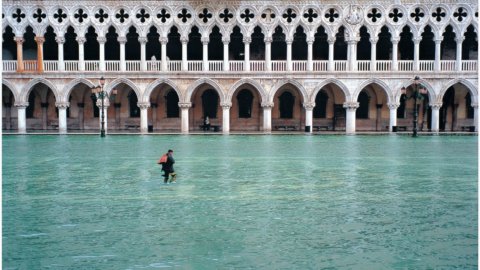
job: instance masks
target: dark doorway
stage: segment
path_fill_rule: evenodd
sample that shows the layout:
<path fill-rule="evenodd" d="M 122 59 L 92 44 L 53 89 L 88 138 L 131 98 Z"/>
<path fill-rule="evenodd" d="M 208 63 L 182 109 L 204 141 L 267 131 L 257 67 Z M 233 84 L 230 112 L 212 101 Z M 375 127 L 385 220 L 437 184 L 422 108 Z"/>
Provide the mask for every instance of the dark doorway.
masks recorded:
<path fill-rule="evenodd" d="M 178 118 L 179 116 L 179 109 L 178 105 L 179 99 L 177 94 L 174 90 L 170 90 L 165 97 L 166 105 L 166 110 L 167 118 Z"/>
<path fill-rule="evenodd" d="M 182 45 L 180 39 L 180 34 L 178 33 L 178 29 L 174 26 L 173 25 L 170 29 L 170 33 L 168 34 L 167 53 L 167 57 L 171 60 L 177 60 L 177 61 L 182 59 Z"/>
<path fill-rule="evenodd" d="M 64 55 L 64 60 L 78 60 L 79 58 L 78 43 L 76 40 L 77 36 L 73 27 L 69 26 L 67 29 L 67 33 L 65 34 Z"/>
<path fill-rule="evenodd" d="M 229 53 L 229 60 L 239 61 L 240 60 L 244 60 L 244 49 L 243 36 L 238 26 L 235 26 L 231 35 L 230 34 Z M 255 48 L 251 48 L 252 51 Z M 252 44 L 253 46 L 253 41 Z"/>
<path fill-rule="evenodd" d="M 125 59 L 128 60 L 140 60 L 140 44 L 138 40 L 139 35 L 138 34 L 135 27 L 131 26 L 129 29 L 129 31 L 126 36 L 127 37 L 127 41 L 125 45 Z"/>
<path fill-rule="evenodd" d="M 398 55 L 400 60 L 413 60 L 414 48 L 414 44 L 412 38 L 413 38 L 413 34 L 411 32 L 410 28 L 407 26 L 405 26 L 402 31 L 400 35 L 400 40 L 398 46 L 399 51 L 399 55 Z"/>
<path fill-rule="evenodd" d="M 272 37 L 271 51 L 272 55 L 271 56 L 271 60 L 286 60 L 286 48 L 285 33 L 283 33 L 283 29 L 279 26 L 277 26 L 274 33 Z"/>
<path fill-rule="evenodd" d="M 293 118 L 293 110 L 295 97 L 290 93 L 290 92 L 286 91 L 279 96 L 279 102 L 280 118 L 290 119 Z"/>
<path fill-rule="evenodd" d="M 292 46 L 292 60 L 307 60 L 308 54 L 308 49 L 307 51 L 308 45 L 306 39 L 306 35 L 303 28 L 304 27 L 298 26 L 294 35 Z"/>
<path fill-rule="evenodd" d="M 85 35 L 86 41 L 84 45 L 84 52 L 85 56 L 84 59 L 87 60 L 99 60 L 99 44 L 97 39 L 97 35 L 94 27 L 90 26 L 88 29 L 87 33 Z"/>
<path fill-rule="evenodd" d="M 313 59 L 316 60 L 328 60 L 329 51 L 328 36 L 323 26 L 320 26 L 315 34 L 315 40 L 313 44 Z"/>
<path fill-rule="evenodd" d="M 440 109 L 440 118 L 439 129 L 444 131 L 447 127 L 448 114 L 452 115 L 451 116 L 452 128 L 451 130 L 453 130 L 454 113 L 455 109 L 455 91 L 453 87 L 450 87 L 446 92 L 443 98 L 443 103 L 441 108 Z"/>
<path fill-rule="evenodd" d="M 15 35 L 14 34 L 12 29 L 10 26 L 6 26 L 5 31 L 3 34 L 2 58 L 4 60 L 17 60 L 16 46 L 16 42 L 14 40 Z"/>
<path fill-rule="evenodd" d="M 359 106 L 356 111 L 356 118 L 359 119 L 368 119 L 369 117 L 369 102 L 370 98 L 366 92 L 362 91 L 360 93 L 358 98 Z"/>
<path fill-rule="evenodd" d="M 317 95 L 315 101 L 315 106 L 313 112 L 313 117 L 316 118 L 326 118 L 326 109 L 328 100 L 328 96 L 324 91 L 320 91 Z"/>
<path fill-rule="evenodd" d="M 215 90 L 211 89 L 208 89 L 202 94 L 201 99 L 202 97 L 203 118 L 207 117 L 207 116 L 212 119 L 217 118 L 218 96 L 218 95 Z"/>
<path fill-rule="evenodd" d="M 250 56 L 251 60 L 264 60 L 265 58 L 265 48 L 264 35 L 262 32 L 261 28 L 258 26 L 256 26 L 253 33 L 252 34 L 251 39 L 252 41 L 250 45 Z M 272 47 L 273 49 L 273 45 L 272 43 Z"/>
<path fill-rule="evenodd" d="M 147 35 L 146 52 L 146 60 L 150 60 L 154 55 L 157 60 L 161 60 L 161 45 L 159 39 L 160 35 L 158 34 L 157 29 L 156 27 L 152 26 L 149 31 Z"/>
<path fill-rule="evenodd" d="M 239 92 L 237 96 L 238 108 L 238 117 L 241 118 L 251 118 L 252 110 L 253 95 L 249 90 L 245 89 L 244 89 Z"/>
<path fill-rule="evenodd" d="M 368 32 L 367 28 L 363 25 L 360 29 L 360 40 L 357 45 L 357 60 L 370 60 L 371 58 L 371 50 L 370 35 Z"/>
<path fill-rule="evenodd" d="M 45 39 L 44 48 L 48 48 L 49 49 L 43 51 L 44 55 L 44 60 L 58 60 L 58 45 L 55 39 L 56 35 L 54 32 L 54 29 L 50 26 L 48 26 L 45 35 L 44 34 Z"/>
<path fill-rule="evenodd" d="M 195 26 L 193 26 L 189 35 L 189 39 L 187 47 L 187 52 L 188 60 L 202 60 L 203 58 L 203 46 L 201 40 L 201 34 L 199 33 L 199 29 Z"/>
<path fill-rule="evenodd" d="M 334 60 L 347 60 L 347 44 L 345 41 L 345 32 L 344 34 L 345 29 L 342 25 L 338 30 L 337 34 L 336 35 L 336 39 L 334 45 Z"/>
<path fill-rule="evenodd" d="M 105 60 L 120 60 L 120 46 L 118 40 L 117 41 L 118 35 L 112 25 L 109 29 L 108 33 L 106 35 L 107 40 L 105 46 Z"/>
<path fill-rule="evenodd" d="M 134 91 L 132 89 L 128 95 L 129 105 L 130 117 L 135 118 L 141 117 L 140 116 L 140 112 L 139 108 L 137 104 L 138 103 L 138 99 Z"/>
<path fill-rule="evenodd" d="M 220 29 L 216 26 L 214 26 L 210 35 L 209 34 L 208 52 L 208 56 L 209 60 L 223 60 L 223 49 L 222 34 L 220 33 Z"/>

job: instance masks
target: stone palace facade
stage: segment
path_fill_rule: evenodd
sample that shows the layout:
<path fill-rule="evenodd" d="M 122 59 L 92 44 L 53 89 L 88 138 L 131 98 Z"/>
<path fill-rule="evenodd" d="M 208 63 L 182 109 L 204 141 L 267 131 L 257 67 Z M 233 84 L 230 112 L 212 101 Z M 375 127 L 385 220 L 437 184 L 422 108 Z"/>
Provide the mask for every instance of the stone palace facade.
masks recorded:
<path fill-rule="evenodd" d="M 253 1 L 221 0 L 217 1 L 89 0 L 4 0 L 2 7 L 3 48 L 2 101 L 3 130 L 24 133 L 40 130 L 56 130 L 60 133 L 98 130 L 104 112 L 107 131 L 136 130 L 140 133 L 152 132 L 177 132 L 186 133 L 202 129 L 205 117 L 209 117 L 212 127 L 224 133 L 248 131 L 256 132 L 295 131 L 317 132 L 342 131 L 348 134 L 358 131 L 379 131 L 412 130 L 415 110 L 418 114 L 418 131 L 478 131 L 478 8 L 476 0 L 387 0 L 335 1 L 331 0 Z M 100 77 L 105 77 L 104 97 L 91 91 L 98 86 Z M 417 100 L 410 98 L 418 89 L 427 89 Z"/>

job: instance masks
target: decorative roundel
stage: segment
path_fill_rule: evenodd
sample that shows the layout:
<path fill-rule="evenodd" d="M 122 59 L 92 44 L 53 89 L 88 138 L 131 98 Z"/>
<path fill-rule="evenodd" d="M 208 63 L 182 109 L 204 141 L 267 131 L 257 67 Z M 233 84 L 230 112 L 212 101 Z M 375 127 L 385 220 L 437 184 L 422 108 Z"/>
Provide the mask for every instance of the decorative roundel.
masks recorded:
<path fill-rule="evenodd" d="M 185 7 L 181 7 L 183 8 L 178 9 L 176 13 L 175 14 L 175 19 L 177 23 L 182 24 L 186 24 L 192 21 L 194 16 L 195 16 L 195 13 Z"/>
<path fill-rule="evenodd" d="M 300 17 L 299 12 L 296 8 L 292 7 L 286 7 L 283 11 L 281 16 L 281 20 L 286 24 L 291 24 L 299 20 Z"/>
<path fill-rule="evenodd" d="M 129 22 L 130 22 L 132 16 L 130 10 L 126 7 L 118 7 L 114 13 L 113 12 L 112 19 L 113 21 L 118 24 L 126 24 Z"/>
<path fill-rule="evenodd" d="M 409 19 L 412 23 L 416 24 L 420 24 L 427 20 L 428 18 L 428 14 L 423 6 L 418 6 L 418 5 L 412 7 L 409 12 Z"/>
<path fill-rule="evenodd" d="M 402 6 L 394 6 L 392 7 L 391 7 L 386 16 L 387 21 L 392 24 L 402 24 L 407 19 L 408 13 Z"/>
<path fill-rule="evenodd" d="M 109 10 L 105 6 L 95 7 L 92 17 L 93 15 L 93 19 L 96 24 L 100 24 L 102 25 L 106 24 L 110 21 L 111 17 L 110 13 L 109 15 Z"/>
<path fill-rule="evenodd" d="M 228 7 L 223 7 L 225 8 L 222 8 L 217 11 L 217 15 L 216 17 L 218 22 L 225 24 L 234 24 L 235 22 L 235 15 L 236 11 L 232 8 Z"/>
<path fill-rule="evenodd" d="M 68 11 L 65 7 L 59 6 L 54 6 L 53 9 L 52 7 L 48 13 L 48 14 L 50 22 L 55 25 L 63 25 L 67 23 L 69 19 L 68 16 Z"/>
<path fill-rule="evenodd" d="M 47 12 L 43 9 L 40 7 L 36 7 L 32 10 L 32 14 L 29 16 L 29 20 L 34 24 L 42 24 L 48 22 L 47 16 Z"/>
<path fill-rule="evenodd" d="M 278 18 L 277 11 L 274 7 L 268 6 L 269 7 L 265 7 L 259 14 L 259 19 L 262 23 L 266 24 L 270 24 L 274 23 L 277 19 Z"/>
<path fill-rule="evenodd" d="M 82 25 L 87 23 L 89 19 L 89 12 L 87 8 L 83 6 L 79 6 L 72 9 L 71 20 L 74 24 L 78 25 Z"/>
<path fill-rule="evenodd" d="M 24 23 L 27 19 L 26 11 L 23 8 L 19 7 L 15 7 L 10 10 L 11 14 L 11 21 L 15 24 L 19 24 Z"/>
<path fill-rule="evenodd" d="M 195 19 L 201 24 L 207 25 L 215 21 L 215 16 L 212 8 L 208 7 L 204 6 L 206 7 L 201 7 L 196 10 L 196 17 Z"/>
<path fill-rule="evenodd" d="M 382 23 L 385 19 L 385 13 L 383 9 L 381 7 L 377 6 L 371 6 L 366 13 L 365 18 L 370 24 L 378 24 Z"/>
<path fill-rule="evenodd" d="M 320 18 L 320 14 L 316 7 L 305 7 L 303 11 L 301 13 L 301 18 L 304 22 L 308 24 L 312 24 L 316 23 L 319 19 Z"/>
<path fill-rule="evenodd" d="M 447 21 L 449 17 L 448 10 L 447 8 L 441 5 L 440 5 L 432 7 L 430 13 L 430 20 L 434 23 L 438 24 L 443 23 Z"/>
<path fill-rule="evenodd" d="M 339 8 L 337 7 L 329 6 L 331 7 L 328 7 L 324 10 L 323 19 L 325 23 L 330 24 L 335 24 L 341 21 L 342 18 L 341 13 Z"/>
<path fill-rule="evenodd" d="M 159 24 L 163 25 L 170 24 L 173 20 L 174 15 L 173 14 L 172 10 L 171 10 L 167 7 L 159 7 L 161 8 L 157 8 L 157 9 L 154 13 L 153 19 Z"/>
<path fill-rule="evenodd" d="M 255 22 L 257 18 L 256 17 L 256 11 L 253 7 L 249 6 L 248 6 L 241 9 L 239 10 L 237 14 L 237 18 L 240 23 L 243 24 L 251 24 Z"/>
<path fill-rule="evenodd" d="M 461 5 L 463 6 L 459 6 L 454 9 L 452 15 L 452 19 L 456 22 L 460 23 L 464 23 L 468 21 L 469 17 L 469 9 L 465 6 Z"/>
<path fill-rule="evenodd" d="M 134 21 L 138 24 L 143 25 L 148 24 L 152 19 L 152 13 L 150 9 L 146 7 L 143 6 L 139 6 L 141 7 L 137 7 L 132 14 L 133 18 L 134 16 Z"/>

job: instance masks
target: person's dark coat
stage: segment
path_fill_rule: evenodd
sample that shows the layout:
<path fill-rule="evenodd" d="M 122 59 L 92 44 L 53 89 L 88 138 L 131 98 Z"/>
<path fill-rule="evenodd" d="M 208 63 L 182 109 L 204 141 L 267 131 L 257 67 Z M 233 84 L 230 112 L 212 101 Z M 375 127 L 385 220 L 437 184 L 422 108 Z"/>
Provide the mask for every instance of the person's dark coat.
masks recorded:
<path fill-rule="evenodd" d="M 167 160 L 166 162 L 162 164 L 162 170 L 166 173 L 170 173 L 174 172 L 173 164 L 175 163 L 173 156 L 169 155 L 168 154 Z"/>

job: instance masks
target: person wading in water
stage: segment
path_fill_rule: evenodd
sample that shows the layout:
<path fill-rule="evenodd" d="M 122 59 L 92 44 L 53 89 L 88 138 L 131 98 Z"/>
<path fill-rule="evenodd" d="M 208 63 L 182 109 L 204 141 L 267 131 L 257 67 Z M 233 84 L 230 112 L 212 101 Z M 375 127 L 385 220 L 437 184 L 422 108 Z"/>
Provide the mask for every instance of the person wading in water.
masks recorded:
<path fill-rule="evenodd" d="M 173 165 L 175 161 L 173 157 L 173 150 L 169 149 L 167 153 L 162 156 L 158 162 L 158 164 L 162 165 L 162 171 L 164 171 L 164 183 L 173 182 L 177 181 L 176 180 L 176 174 L 174 170 Z"/>

